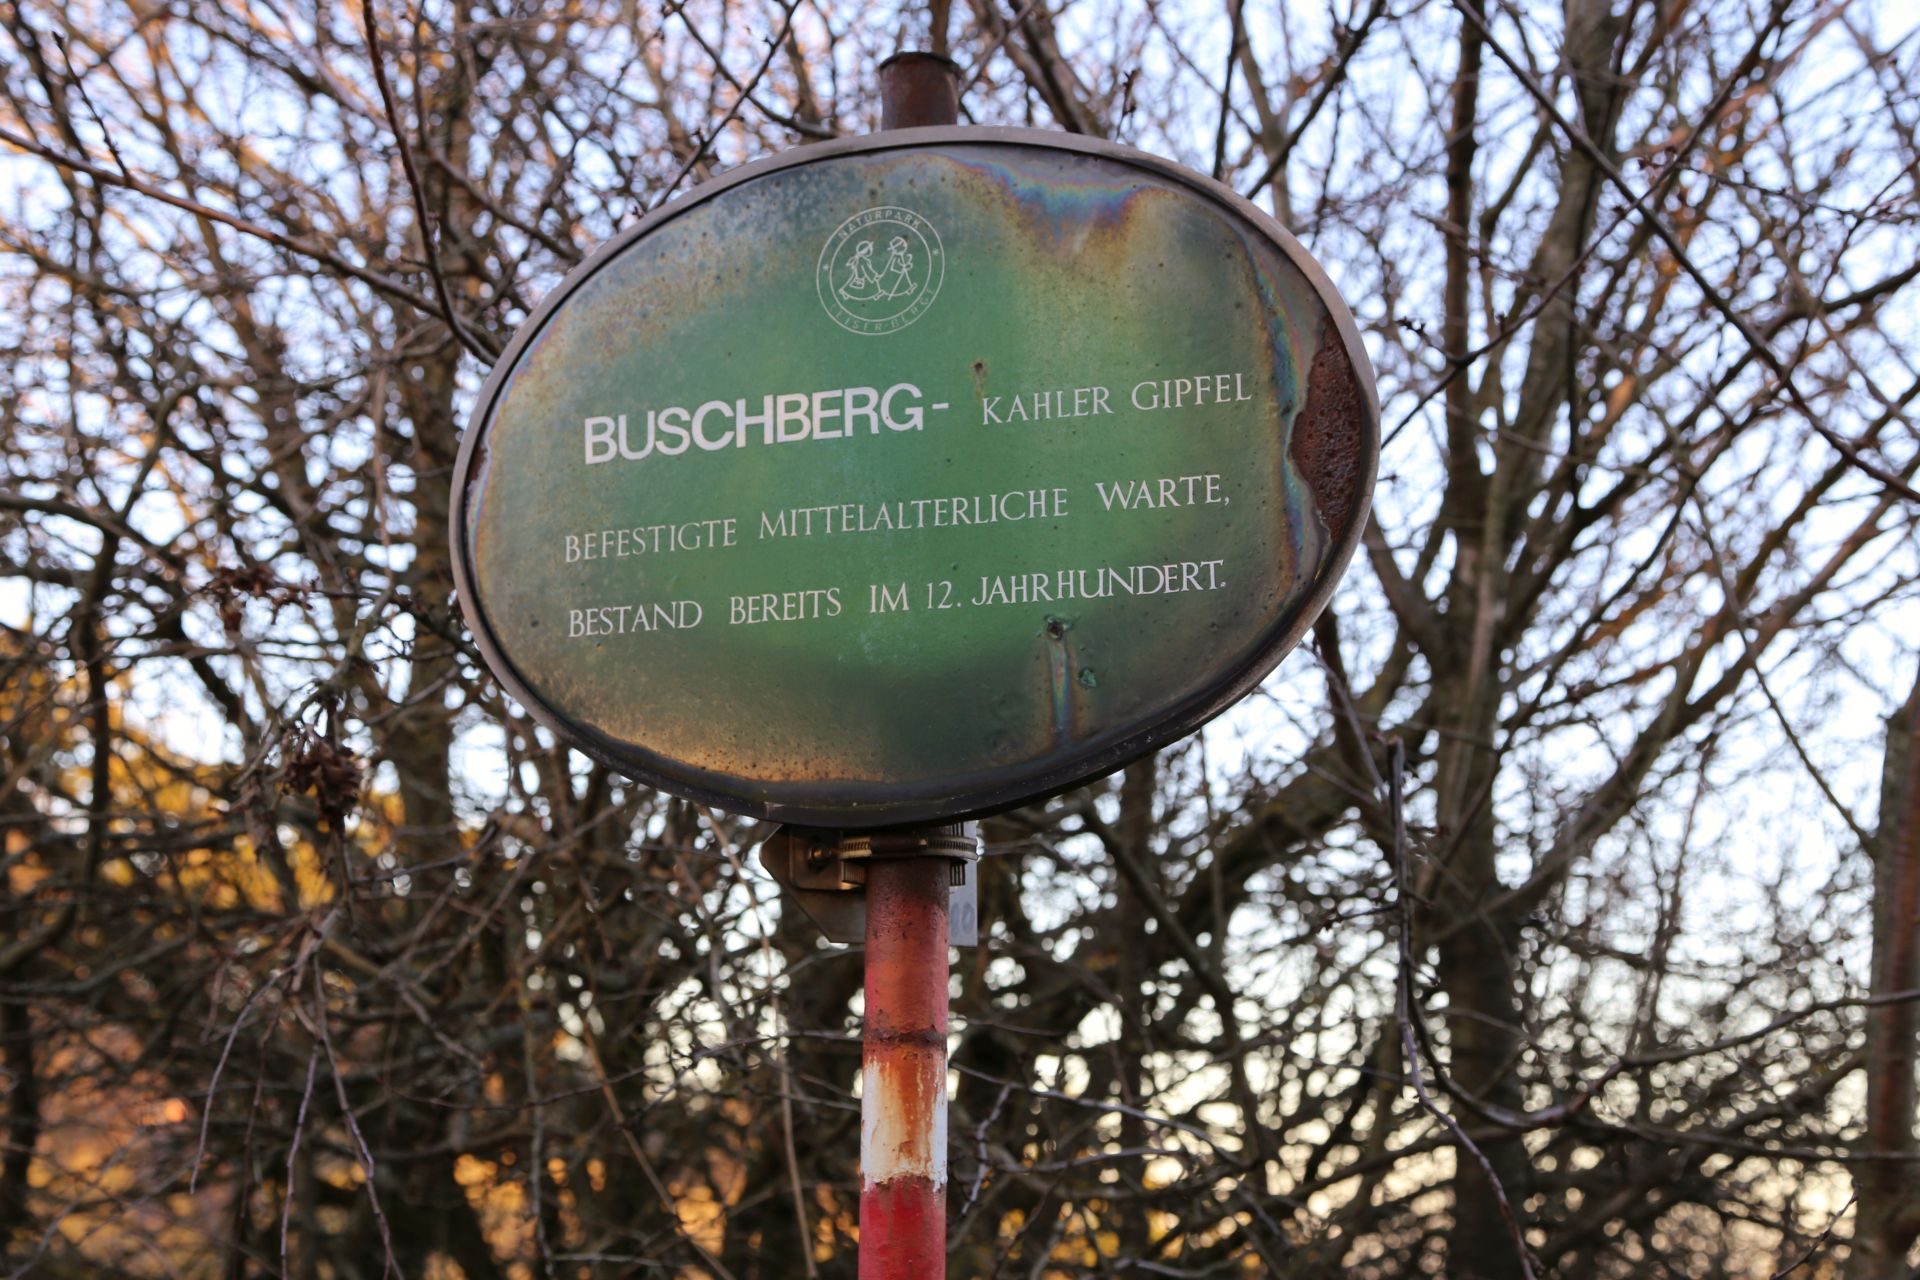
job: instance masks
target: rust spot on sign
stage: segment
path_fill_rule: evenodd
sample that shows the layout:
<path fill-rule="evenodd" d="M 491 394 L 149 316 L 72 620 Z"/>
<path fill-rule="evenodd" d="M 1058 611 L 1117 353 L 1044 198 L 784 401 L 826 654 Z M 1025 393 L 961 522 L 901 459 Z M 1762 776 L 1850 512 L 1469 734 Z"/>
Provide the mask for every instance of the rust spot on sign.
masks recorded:
<path fill-rule="evenodd" d="M 1341 337 L 1330 328 L 1314 358 L 1309 373 L 1306 402 L 1292 428 L 1291 455 L 1309 484 L 1323 520 L 1329 529 L 1343 529 L 1348 523 L 1371 457 L 1355 438 L 1355 424 L 1365 420 L 1364 396 Z"/>

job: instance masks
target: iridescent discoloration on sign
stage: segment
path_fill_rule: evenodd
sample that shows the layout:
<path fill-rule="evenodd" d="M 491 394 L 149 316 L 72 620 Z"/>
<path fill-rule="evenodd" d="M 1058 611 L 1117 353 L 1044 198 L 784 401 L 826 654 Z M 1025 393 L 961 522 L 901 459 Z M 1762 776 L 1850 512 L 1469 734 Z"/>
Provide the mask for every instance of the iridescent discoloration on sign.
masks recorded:
<path fill-rule="evenodd" d="M 1277 227 L 1203 180 L 1136 153 L 1021 131 L 919 129 L 789 154 L 697 193 L 595 255 L 523 331 L 490 380 L 461 460 L 457 556 L 468 619 L 510 688 L 571 740 L 643 780 L 759 815 L 843 828 L 955 817 L 1061 788 L 1189 731 L 1256 683 L 1323 606 L 1365 520 L 1377 440 L 1377 411 L 1353 324 L 1317 269 Z"/>

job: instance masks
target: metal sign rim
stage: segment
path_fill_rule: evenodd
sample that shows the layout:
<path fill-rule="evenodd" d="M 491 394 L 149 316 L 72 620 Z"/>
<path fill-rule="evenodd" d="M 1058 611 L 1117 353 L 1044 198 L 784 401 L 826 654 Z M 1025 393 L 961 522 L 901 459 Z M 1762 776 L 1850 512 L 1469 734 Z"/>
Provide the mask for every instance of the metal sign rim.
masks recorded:
<path fill-rule="evenodd" d="M 863 829 L 978 818 L 1052 796 L 1108 775 L 1131 761 L 1192 734 L 1253 691 L 1295 647 L 1333 597 L 1368 524 L 1381 440 L 1377 384 L 1357 323 L 1326 271 L 1282 224 L 1224 183 L 1161 157 L 1106 140 L 1031 128 L 955 125 L 893 130 L 797 147 L 734 169 L 653 210 L 594 250 L 565 276 L 521 324 L 494 364 L 464 425 L 454 468 L 449 522 L 453 575 L 458 605 L 491 676 L 562 743 L 643 785 L 733 813 L 798 825 Z M 951 144 L 1032 148 L 1081 154 L 1129 165 L 1182 185 L 1243 219 L 1277 247 L 1304 276 L 1328 311 L 1362 393 L 1361 462 L 1350 521 L 1337 533 L 1319 580 L 1292 621 L 1225 678 L 1197 689 L 1127 735 L 1044 769 L 1009 767 L 977 772 L 940 789 L 923 786 L 899 802 L 833 801 L 831 786 L 814 786 L 817 803 L 766 802 L 716 784 L 726 780 L 684 764 L 676 775 L 655 766 L 649 752 L 638 752 L 560 714 L 529 687 L 499 644 L 475 589 L 467 554 L 470 480 L 501 392 L 525 351 L 578 289 L 630 246 L 656 228 L 741 185 L 784 169 L 862 153 L 921 149 Z"/>

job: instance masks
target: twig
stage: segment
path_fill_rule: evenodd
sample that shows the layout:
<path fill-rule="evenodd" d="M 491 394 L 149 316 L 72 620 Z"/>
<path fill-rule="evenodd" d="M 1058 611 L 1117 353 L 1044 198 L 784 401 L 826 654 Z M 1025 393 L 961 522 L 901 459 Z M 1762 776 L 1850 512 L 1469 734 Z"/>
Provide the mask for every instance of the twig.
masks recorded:
<path fill-rule="evenodd" d="M 46 160 L 55 165 L 162 202 L 190 214 L 219 223 L 297 255 L 318 261 L 431 315 L 436 310 L 433 300 L 415 291 L 397 279 L 355 264 L 339 255 L 226 211 L 174 193 L 138 177 L 125 176 L 80 157 L 67 155 L 22 134 L 0 126 L 0 141 Z"/>
<path fill-rule="evenodd" d="M 1489 25 L 1467 0 L 1455 0 L 1455 7 L 1484 34 L 1487 45 L 1508 68 L 1563 134 L 1579 149 L 1644 218 L 1649 229 L 1665 244 L 1677 264 L 1688 274 L 1707 301 L 1736 330 L 1770 372 L 1809 427 L 1857 469 L 1880 483 L 1886 490 L 1911 502 L 1920 503 L 1920 494 L 1894 472 L 1864 457 L 1853 443 L 1825 424 L 1801 393 L 1784 363 L 1768 342 L 1709 279 L 1690 256 L 1680 238 L 1648 204 L 1644 195 L 1633 190 L 1616 164 L 1580 127 L 1567 118 L 1543 87 L 1496 39 Z M 1776 0 L 1776 7 L 1784 7 L 1786 0 Z"/>
<path fill-rule="evenodd" d="M 736 98 L 723 118 L 699 141 L 673 178 L 650 205 L 650 209 L 658 208 L 667 201 L 692 170 L 703 158 L 722 132 L 732 123 L 776 58 L 790 28 L 800 0 L 790 0 L 785 9 L 780 31 L 768 42 L 768 53 L 749 82 L 743 87 L 734 82 L 738 90 Z M 717 68 L 731 81 L 718 52 L 709 47 L 693 26 L 692 20 L 682 8 L 680 15 L 695 38 L 714 60 Z"/>
<path fill-rule="evenodd" d="M 294 1195 L 295 1172 L 305 1121 L 311 1100 L 321 1049 L 320 1041 L 316 1038 L 311 1048 L 302 1094 L 288 1151 L 285 1182 L 282 1189 L 282 1210 L 280 1228 L 280 1269 L 283 1276 L 288 1274 L 289 1238 L 290 1219 Z"/>
<path fill-rule="evenodd" d="M 1756 683 L 1795 755 L 1816 787 L 1832 809 L 1843 821 L 1863 848 L 1871 848 L 1873 841 L 1871 833 L 1861 826 L 1850 810 L 1835 793 L 1814 762 L 1789 718 L 1770 687 L 1763 671 L 1756 664 L 1754 671 Z"/>
<path fill-rule="evenodd" d="M 627 1148 L 656 1194 L 662 1206 L 677 1224 L 678 1219 L 674 1212 L 675 1198 L 634 1135 L 632 1125 L 614 1093 L 594 1036 L 590 1027 L 583 1027 L 582 1042 L 594 1071 L 600 1082 L 599 1091 Z M 738 1280 L 731 1271 L 681 1225 L 676 1234 L 722 1280 Z"/>
<path fill-rule="evenodd" d="M 1386 0 L 1375 0 L 1357 26 L 1342 26 L 1332 59 L 1333 63 L 1323 76 L 1319 90 L 1307 107 L 1300 121 L 1288 129 L 1271 156 L 1259 179 L 1244 189 L 1249 200 L 1277 177 L 1289 158 L 1292 150 L 1334 91 L 1346 80 L 1347 70 L 1372 26 L 1386 10 Z"/>
<path fill-rule="evenodd" d="M 407 132 L 400 122 L 397 104 L 385 67 L 374 4 L 374 0 L 361 0 L 370 63 L 399 152 L 417 218 L 426 263 L 434 285 L 440 313 L 454 335 L 476 358 L 490 364 L 498 357 L 498 351 L 467 327 L 455 313 L 438 254 L 435 227 L 427 206 L 424 192 Z"/>
<path fill-rule="evenodd" d="M 803 136 L 820 140 L 829 140 L 840 136 L 837 130 L 822 123 L 815 123 L 772 110 L 750 95 L 760 77 L 756 75 L 753 84 L 744 86 L 725 65 L 719 53 L 710 45 L 689 16 L 683 4 L 672 6 L 673 13 L 680 17 L 694 41 L 713 60 L 720 75 L 741 97 L 750 103 L 768 120 Z M 783 37 L 773 42 L 775 51 L 792 39 L 791 19 L 799 6 L 796 0 Z M 796 57 L 793 46 L 789 46 L 789 56 Z"/>
<path fill-rule="evenodd" d="M 59 51 L 73 85 L 100 132 L 102 141 L 123 177 L 131 177 L 131 172 L 125 162 L 114 139 L 114 133 L 107 125 L 84 85 L 84 77 L 73 64 L 67 40 L 58 31 L 49 33 L 49 37 Z"/>
<path fill-rule="evenodd" d="M 1232 118 L 1231 101 L 1235 71 L 1245 38 L 1244 27 L 1244 0 L 1227 0 L 1229 15 L 1229 40 L 1214 141 L 1214 150 L 1211 174 L 1216 181 L 1223 179 L 1226 151 L 1228 124 Z"/>
<path fill-rule="evenodd" d="M 254 1003 L 294 968 L 290 967 L 274 974 L 250 995 L 237 1015 L 234 1025 L 225 1041 L 208 1085 L 196 1149 L 190 1170 L 188 1190 L 189 1196 L 197 1192 L 197 1179 L 205 1154 L 214 1101 L 220 1081 L 235 1041 Z"/>
<path fill-rule="evenodd" d="M 1024 6 L 1018 10 L 1010 22 L 1004 25 L 987 46 L 977 57 L 973 68 L 963 81 L 960 91 L 961 97 L 976 84 L 985 73 L 992 58 L 1005 45 L 1013 30 L 1026 22 L 1041 0 L 1026 0 Z"/>
<path fill-rule="evenodd" d="M 365 1183 L 370 1206 L 383 1246 L 383 1278 L 398 1273 L 389 1225 L 377 1195 L 375 1181 L 375 1162 L 347 1096 L 342 1073 L 331 1042 L 326 1012 L 324 975 L 316 958 L 313 964 L 315 1006 L 313 1014 L 318 1041 L 324 1049 L 340 1107 L 365 1172 Z"/>
<path fill-rule="evenodd" d="M 1800 1258 L 1781 1270 L 1775 1272 L 1769 1280 L 1784 1280 L 1793 1273 L 1809 1263 L 1820 1249 L 1832 1236 L 1839 1223 L 1857 1200 L 1857 1189 L 1849 1193 L 1848 1199 L 1834 1214 L 1823 1232 L 1809 1244 L 1808 1248 Z"/>
<path fill-rule="evenodd" d="M 214 1098 L 233 1045 L 254 1004 L 284 978 L 300 971 L 324 936 L 332 920 L 331 912 L 306 938 L 292 963 L 270 975 L 246 1000 L 237 1014 L 235 1023 L 224 1044 L 208 1085 L 197 1147 L 189 1178 L 189 1195 L 197 1189 L 197 1177 L 204 1157 Z"/>

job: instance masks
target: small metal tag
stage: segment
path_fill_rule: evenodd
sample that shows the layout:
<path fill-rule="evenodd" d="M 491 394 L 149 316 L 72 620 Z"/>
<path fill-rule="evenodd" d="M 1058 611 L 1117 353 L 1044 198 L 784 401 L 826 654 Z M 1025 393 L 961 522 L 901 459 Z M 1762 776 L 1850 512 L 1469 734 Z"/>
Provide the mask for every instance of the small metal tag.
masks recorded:
<path fill-rule="evenodd" d="M 978 860 L 971 860 L 955 864 L 959 874 L 951 890 L 949 904 L 949 945 L 957 947 L 978 947 L 979 918 L 978 901 Z"/>

